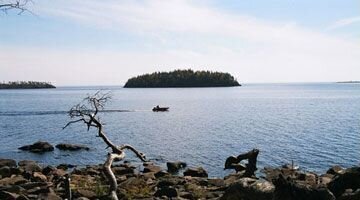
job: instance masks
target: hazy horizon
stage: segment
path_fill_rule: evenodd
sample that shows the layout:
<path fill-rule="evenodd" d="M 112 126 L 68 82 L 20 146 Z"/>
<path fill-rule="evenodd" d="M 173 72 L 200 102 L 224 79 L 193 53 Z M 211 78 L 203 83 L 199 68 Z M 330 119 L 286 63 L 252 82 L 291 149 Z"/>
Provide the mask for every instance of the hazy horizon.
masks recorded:
<path fill-rule="evenodd" d="M 178 69 L 187 69 L 229 72 L 241 83 L 307 83 L 349 81 L 360 81 L 360 2 L 354 0 L 348 1 L 294 1 L 290 0 L 280 1 L 275 0 L 243 2 L 233 0 L 215 1 L 162 0 L 120 1 L 111 0 L 104 3 L 93 0 L 86 1 L 74 0 L 64 2 L 56 0 L 51 2 L 34 0 L 28 7 L 35 15 L 24 13 L 18 16 L 16 12 L 0 13 L 0 81 L 28 80 L 47 81 L 59 86 L 69 86 L 124 85 L 127 79 L 141 74 Z"/>

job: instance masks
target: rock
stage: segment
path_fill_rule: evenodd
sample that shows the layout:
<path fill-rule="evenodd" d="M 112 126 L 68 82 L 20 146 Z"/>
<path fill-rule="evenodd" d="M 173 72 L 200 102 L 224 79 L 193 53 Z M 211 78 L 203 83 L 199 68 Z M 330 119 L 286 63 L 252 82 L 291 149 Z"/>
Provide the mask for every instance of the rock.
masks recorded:
<path fill-rule="evenodd" d="M 3 178 L 11 176 L 11 172 L 10 167 L 6 166 L 2 167 L 0 169 L 0 179 Z"/>
<path fill-rule="evenodd" d="M 77 189 L 77 194 L 78 192 L 79 196 L 84 197 L 91 199 L 95 199 L 97 195 L 96 194 L 95 192 L 91 191 L 92 190 L 79 189 L 78 191 Z"/>
<path fill-rule="evenodd" d="M 313 185 L 313 186 L 317 185 L 317 180 L 318 178 L 316 174 L 312 173 L 298 173 L 300 174 L 296 174 L 296 179 L 302 181 L 306 182 L 304 183 L 306 184 Z"/>
<path fill-rule="evenodd" d="M 208 173 L 201 167 L 197 168 L 189 168 L 184 172 L 184 176 L 200 177 L 208 177 Z"/>
<path fill-rule="evenodd" d="M 42 193 L 49 193 L 50 191 L 48 187 L 44 186 L 40 187 L 35 187 L 27 190 L 27 194 L 33 194 L 38 195 Z"/>
<path fill-rule="evenodd" d="M 172 187 L 163 187 L 159 189 L 155 192 L 154 196 L 156 197 L 160 197 L 165 196 L 169 198 L 173 198 L 178 196 L 178 193 L 176 189 Z"/>
<path fill-rule="evenodd" d="M 30 200 L 27 196 L 23 195 L 21 195 L 17 198 L 15 199 L 17 200 Z"/>
<path fill-rule="evenodd" d="M 1 179 L 0 181 L 0 185 L 16 185 L 28 182 L 24 177 L 20 175 L 15 175 L 17 176 L 13 176 Z"/>
<path fill-rule="evenodd" d="M 334 166 L 328 169 L 326 173 L 328 174 L 337 175 L 342 174 L 346 171 L 344 170 L 339 166 Z"/>
<path fill-rule="evenodd" d="M 170 178 L 162 179 L 158 182 L 157 187 L 162 188 L 160 187 L 165 187 L 174 186 L 182 183 L 183 181 L 178 177 L 170 177 L 172 178 L 168 177 Z"/>
<path fill-rule="evenodd" d="M 53 173 L 57 168 L 56 168 L 52 166 L 49 165 L 47 166 L 44 168 L 43 167 L 42 173 L 47 176 Z"/>
<path fill-rule="evenodd" d="M 162 170 L 160 166 L 152 165 L 148 165 L 144 167 L 143 173 L 153 172 L 156 173 L 161 171 Z"/>
<path fill-rule="evenodd" d="M 156 179 L 155 174 L 154 172 L 147 172 L 149 173 L 144 173 L 140 176 L 144 177 L 145 180 L 151 179 L 154 180 Z"/>
<path fill-rule="evenodd" d="M 120 166 L 118 167 L 113 167 L 112 170 L 114 174 L 120 176 L 128 174 L 134 174 L 135 172 L 133 168 L 120 167 Z"/>
<path fill-rule="evenodd" d="M 150 165 L 154 165 L 154 163 L 149 161 L 145 161 L 147 162 L 143 162 L 143 166 L 145 167 Z"/>
<path fill-rule="evenodd" d="M 123 176 L 117 176 L 116 179 L 118 183 L 120 183 L 128 179 L 127 178 L 124 174 Z"/>
<path fill-rule="evenodd" d="M 18 175 L 22 173 L 22 171 L 20 169 L 12 167 L 4 166 L 5 167 L 1 167 L 0 170 L 0 180 L 1 178 L 10 177 L 12 175 Z"/>
<path fill-rule="evenodd" d="M 14 200 L 18 198 L 20 196 L 17 194 L 4 191 L 0 191 L 0 199 L 5 200 Z"/>
<path fill-rule="evenodd" d="M 289 178 L 284 178 L 284 176 L 279 174 L 279 178 L 273 181 L 275 188 L 274 195 L 274 199 L 281 200 L 290 200 L 288 199 L 297 200 L 304 200 L 302 199 L 311 200 L 335 200 L 335 198 L 332 192 L 325 187 L 321 186 L 315 186 L 294 180 L 288 177 Z"/>
<path fill-rule="evenodd" d="M 326 174 L 319 177 L 319 184 L 326 186 L 332 181 L 333 175 L 329 174 Z"/>
<path fill-rule="evenodd" d="M 66 164 L 64 163 L 59 165 L 55 168 L 60 169 L 62 169 L 66 171 L 67 170 L 70 168 L 72 168 L 76 167 L 76 165 L 68 164 Z"/>
<path fill-rule="evenodd" d="M 46 182 L 47 181 L 47 177 L 40 172 L 34 172 L 33 175 L 33 180 L 37 182 Z"/>
<path fill-rule="evenodd" d="M 167 162 L 166 165 L 167 163 L 168 172 L 173 173 L 179 172 L 178 171 L 182 168 L 184 168 L 188 165 L 184 162 L 178 161 L 174 162 Z"/>
<path fill-rule="evenodd" d="M 360 167 L 354 167 L 352 168 L 346 169 L 344 173 L 342 174 L 338 174 L 328 185 L 328 187 L 336 197 L 338 197 L 345 192 L 345 190 L 350 188 L 351 189 L 354 191 L 355 191 L 360 188 Z"/>
<path fill-rule="evenodd" d="M 24 188 L 18 185 L 6 185 L 8 186 L 4 186 L 0 187 L 0 191 L 5 191 L 18 194 L 22 193 L 26 190 Z"/>
<path fill-rule="evenodd" d="M 168 172 L 160 171 L 156 173 L 154 173 L 154 174 L 156 178 L 158 178 L 168 176 L 170 175 Z"/>
<path fill-rule="evenodd" d="M 18 185 L 23 188 L 28 190 L 33 188 L 40 187 L 51 187 L 53 184 L 49 182 L 29 182 L 25 183 Z"/>
<path fill-rule="evenodd" d="M 24 161 L 19 161 L 18 166 L 19 164 L 19 168 L 24 170 L 27 173 L 32 174 L 34 172 L 41 172 L 42 170 L 42 169 L 39 164 L 38 165 L 35 161 L 27 160 L 22 160 Z"/>
<path fill-rule="evenodd" d="M 15 160 L 11 159 L 0 159 L 0 168 L 5 166 L 10 167 L 16 167 L 17 165 Z"/>
<path fill-rule="evenodd" d="M 50 143 L 42 141 L 38 141 L 31 145 L 26 145 L 19 148 L 20 150 L 29 151 L 35 153 L 40 153 L 52 151 L 54 150 L 54 148 Z"/>
<path fill-rule="evenodd" d="M 73 144 L 59 143 L 61 144 L 57 144 L 56 147 L 57 148 L 61 150 L 73 151 L 84 150 L 88 150 L 86 151 L 90 150 L 90 148 L 84 145 L 77 144 Z"/>
<path fill-rule="evenodd" d="M 256 179 L 250 178 L 241 178 L 236 182 L 230 185 L 228 189 L 225 192 L 221 199 L 224 200 L 237 200 L 235 199 L 244 200 L 250 200 L 254 199 L 259 200 L 265 200 L 272 199 L 275 188 L 275 186 L 271 183 L 267 181 L 260 181 Z"/>
<path fill-rule="evenodd" d="M 56 194 L 52 192 L 50 193 L 44 193 L 40 194 L 38 198 L 41 200 L 62 200 L 62 198 Z"/>
<path fill-rule="evenodd" d="M 348 192 L 345 192 L 337 199 L 342 200 L 359 200 L 360 198 L 360 189 L 356 190 L 354 193 L 352 190 Z"/>
<path fill-rule="evenodd" d="M 225 185 L 225 181 L 223 179 L 217 178 L 213 178 L 215 179 L 208 179 L 208 184 L 211 185 L 218 187 L 224 187 Z"/>
<path fill-rule="evenodd" d="M 180 197 L 185 199 L 194 200 L 196 199 L 192 193 L 188 192 L 180 192 L 179 195 Z"/>
<path fill-rule="evenodd" d="M 74 199 L 76 200 L 90 200 L 88 198 L 84 197 L 80 197 L 78 198 Z"/>

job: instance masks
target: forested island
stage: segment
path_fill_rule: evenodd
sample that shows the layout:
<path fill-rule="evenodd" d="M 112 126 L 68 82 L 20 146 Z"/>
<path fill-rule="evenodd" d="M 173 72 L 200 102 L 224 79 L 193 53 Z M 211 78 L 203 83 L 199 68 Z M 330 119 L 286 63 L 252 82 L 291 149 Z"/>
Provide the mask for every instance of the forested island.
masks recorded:
<path fill-rule="evenodd" d="M 0 89 L 34 89 L 51 88 L 56 88 L 55 86 L 50 83 L 46 82 L 28 81 L 14 81 L 12 82 L 4 82 L 0 83 Z"/>
<path fill-rule="evenodd" d="M 146 74 L 131 78 L 127 81 L 124 87 L 127 88 L 154 88 L 177 87 L 224 87 L 241 86 L 238 82 L 233 76 L 228 73 L 207 71 L 194 71 L 190 69 L 185 70 L 176 70 L 169 72 L 155 72 L 150 74 Z"/>

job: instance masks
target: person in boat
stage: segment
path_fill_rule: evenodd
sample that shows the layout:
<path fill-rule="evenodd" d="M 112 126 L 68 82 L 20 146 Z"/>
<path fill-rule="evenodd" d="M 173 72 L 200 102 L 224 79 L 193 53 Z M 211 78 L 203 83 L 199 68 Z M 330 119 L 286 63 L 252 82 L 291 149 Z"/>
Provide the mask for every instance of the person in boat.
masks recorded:
<path fill-rule="evenodd" d="M 156 107 L 156 109 L 159 109 L 160 108 L 158 104 Z"/>

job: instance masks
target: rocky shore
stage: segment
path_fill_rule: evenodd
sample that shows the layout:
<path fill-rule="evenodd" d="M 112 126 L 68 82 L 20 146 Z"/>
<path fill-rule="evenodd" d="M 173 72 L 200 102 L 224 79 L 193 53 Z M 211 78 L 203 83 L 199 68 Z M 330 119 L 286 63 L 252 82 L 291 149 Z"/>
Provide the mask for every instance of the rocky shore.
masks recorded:
<path fill-rule="evenodd" d="M 303 172 L 289 165 L 276 168 L 266 168 L 262 170 L 265 177 L 246 177 L 244 171 L 235 172 L 223 178 L 209 178 L 205 169 L 201 168 L 185 168 L 182 175 L 175 175 L 170 173 L 186 167 L 186 163 L 180 162 L 167 162 L 168 169 L 163 169 L 150 162 L 145 162 L 141 168 L 134 166 L 126 162 L 112 165 L 112 170 L 116 176 L 118 184 L 117 194 L 120 199 L 187 199 L 262 200 L 272 199 L 287 200 L 313 200 L 331 200 L 335 199 L 348 200 L 360 200 L 360 167 L 344 169 L 338 166 L 331 167 L 325 174 L 320 175 L 309 172 Z M 70 198 L 79 200 L 94 199 L 107 199 L 108 184 L 104 175 L 102 165 L 96 165 L 79 168 L 65 164 L 57 166 L 43 166 L 33 161 L 17 161 L 10 159 L 0 159 L 0 200 L 14 199 L 18 200 L 39 199 L 48 199 L 53 200 Z"/>

